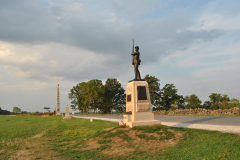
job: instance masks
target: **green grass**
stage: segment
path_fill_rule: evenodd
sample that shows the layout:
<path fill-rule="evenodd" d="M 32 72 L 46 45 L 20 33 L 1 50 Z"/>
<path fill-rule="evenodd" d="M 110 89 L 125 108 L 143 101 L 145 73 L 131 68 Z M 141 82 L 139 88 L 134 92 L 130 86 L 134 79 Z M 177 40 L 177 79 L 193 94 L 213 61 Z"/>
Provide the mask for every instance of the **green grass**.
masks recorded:
<path fill-rule="evenodd" d="M 131 139 L 126 133 L 122 134 L 124 135 L 118 136 L 124 140 L 129 141 L 131 140 Z"/>
<path fill-rule="evenodd" d="M 142 130 L 143 134 L 138 134 L 139 137 L 143 137 L 143 139 L 150 140 L 153 142 L 156 140 L 156 136 L 147 136 L 147 133 L 154 133 L 158 134 L 161 140 L 172 139 L 175 135 L 167 129 L 184 132 L 185 133 L 183 139 L 175 146 L 158 151 L 153 154 L 147 151 L 143 151 L 139 147 L 132 146 L 130 138 L 125 130 L 118 130 L 115 132 L 111 132 L 112 130 L 123 127 L 115 123 L 104 121 L 96 120 L 93 122 L 87 119 L 80 119 L 76 118 L 65 120 L 58 116 L 50 117 L 19 116 L 0 116 L 0 159 L 8 159 L 19 150 L 29 150 L 32 154 L 32 146 L 25 145 L 25 142 L 32 143 L 36 142 L 36 138 L 30 139 L 28 138 L 40 133 L 44 133 L 43 137 L 39 143 L 39 144 L 43 145 L 43 151 L 38 154 L 35 158 L 38 159 L 44 159 L 40 155 L 46 151 L 51 150 L 57 153 L 63 159 L 142 159 L 197 159 L 201 160 L 206 159 L 230 159 L 237 160 L 240 156 L 240 135 L 213 131 L 200 130 L 194 129 L 174 128 L 162 126 L 152 126 L 134 127 L 133 130 Z M 108 138 L 112 138 L 118 136 L 135 149 L 133 153 L 120 157 L 110 157 L 103 154 L 103 152 L 110 149 L 111 150 L 114 145 L 113 141 L 106 139 Z M 88 140 L 91 138 L 104 138 L 96 142 L 102 146 L 88 150 L 76 150 L 76 148 L 83 148 L 88 147 Z M 107 131 L 103 129 L 114 127 L 114 129 Z M 20 139 L 19 143 L 13 141 L 18 139 Z"/>
<path fill-rule="evenodd" d="M 106 135 L 103 136 L 103 138 L 115 137 L 116 136 L 120 135 L 124 133 L 124 131 L 120 130 L 115 131 L 117 132 L 111 132 Z"/>
<path fill-rule="evenodd" d="M 51 127 L 53 117 L 43 117 L 23 116 L 2 116 L 4 115 L 0 116 L 0 141 L 5 140 L 12 140 L 16 138 L 25 138 L 29 136 L 37 134 L 43 131 L 44 130 L 46 130 Z"/>
<path fill-rule="evenodd" d="M 174 134 L 172 132 L 168 131 L 168 129 L 169 127 L 162 126 L 158 125 L 155 125 L 151 126 L 143 126 L 133 127 L 134 130 L 140 130 L 145 131 L 142 133 L 154 133 L 154 132 L 158 134 L 159 136 L 160 134 L 160 136 L 159 140 L 163 140 L 170 139 L 174 137 Z M 154 140 L 158 139 L 158 138 L 152 135 L 148 136 L 145 134 L 137 134 L 135 135 L 142 139 L 146 139 L 147 141 L 150 140 Z M 161 136 L 164 134 L 166 136 Z M 160 132 L 161 131 L 163 132 Z"/>
<path fill-rule="evenodd" d="M 187 159 L 235 159 L 239 159 L 240 155 L 240 136 L 235 134 L 216 132 L 218 131 L 207 131 L 203 130 L 187 129 L 181 129 L 187 132 L 187 134 L 184 141 L 178 145 L 172 148 L 166 149 L 163 153 L 159 154 L 164 157 L 169 157 L 163 159 L 180 159 L 178 158 Z"/>
<path fill-rule="evenodd" d="M 101 144 L 103 144 L 111 142 L 113 140 L 100 140 L 96 143 Z"/>
<path fill-rule="evenodd" d="M 154 125 L 152 126 L 141 126 L 133 127 L 134 130 L 142 130 L 146 133 L 153 133 L 157 131 L 159 131 L 163 129 L 168 128 L 163 126 L 158 125 Z"/>

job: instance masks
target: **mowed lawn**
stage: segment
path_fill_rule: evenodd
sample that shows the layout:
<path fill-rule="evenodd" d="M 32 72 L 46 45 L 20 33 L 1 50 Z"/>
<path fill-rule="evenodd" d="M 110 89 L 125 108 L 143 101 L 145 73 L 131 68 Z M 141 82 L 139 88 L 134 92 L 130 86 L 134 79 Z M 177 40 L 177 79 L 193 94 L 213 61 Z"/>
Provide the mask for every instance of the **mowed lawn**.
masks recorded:
<path fill-rule="evenodd" d="M 193 129 L 174 128 L 163 126 L 137 127 L 132 129 L 119 126 L 117 123 L 97 120 L 91 122 L 87 119 L 81 119 L 75 118 L 68 120 L 63 120 L 61 116 L 44 117 L 28 116 L 0 116 L 0 159 L 202 159 L 240 159 L 240 135 L 227 133 L 223 133 L 216 131 L 209 131 Z"/>

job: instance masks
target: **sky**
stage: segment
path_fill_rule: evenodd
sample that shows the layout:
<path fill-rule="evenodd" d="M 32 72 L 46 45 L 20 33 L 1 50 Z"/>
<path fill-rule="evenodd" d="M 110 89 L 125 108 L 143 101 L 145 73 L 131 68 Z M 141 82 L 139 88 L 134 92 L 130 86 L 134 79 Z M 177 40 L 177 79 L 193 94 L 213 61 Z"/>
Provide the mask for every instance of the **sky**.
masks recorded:
<path fill-rule="evenodd" d="M 125 0 L 20 0 L 0 0 L 0 107 L 5 110 L 13 111 L 13 107 L 18 107 L 25 111 L 31 112 L 42 111 L 42 107 L 51 107 L 51 112 L 57 106 L 57 85 L 60 85 L 60 99 L 61 112 L 64 112 L 66 105 L 71 105 L 67 95 L 72 87 L 79 83 L 88 81 L 92 79 L 100 79 L 104 82 L 109 78 L 116 78 L 125 89 L 128 81 L 134 79 L 134 69 L 132 65 L 132 37 L 135 45 L 139 46 L 141 64 L 139 68 L 142 79 L 147 74 L 158 78 L 162 89 L 166 84 L 174 84 L 178 90 L 178 94 L 185 96 L 196 94 L 202 102 L 209 100 L 208 96 L 212 93 L 226 94 L 231 98 L 240 98 L 240 0 L 234 0 Z"/>

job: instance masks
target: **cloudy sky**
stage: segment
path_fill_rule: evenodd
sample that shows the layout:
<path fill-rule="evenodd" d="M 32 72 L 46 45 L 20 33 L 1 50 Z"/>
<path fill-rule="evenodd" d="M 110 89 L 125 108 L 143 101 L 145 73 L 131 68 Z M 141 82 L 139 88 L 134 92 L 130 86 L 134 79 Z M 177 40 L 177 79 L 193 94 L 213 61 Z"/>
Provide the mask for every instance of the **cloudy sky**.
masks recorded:
<path fill-rule="evenodd" d="M 60 84 L 61 111 L 64 111 L 65 106 L 70 104 L 68 97 L 69 90 L 78 83 L 94 79 L 99 79 L 105 82 L 107 78 L 117 78 L 125 88 L 129 80 L 134 79 L 134 72 L 131 64 L 132 38 L 136 39 L 134 44 L 140 47 L 141 58 L 142 62 L 139 68 L 142 77 L 149 74 L 160 79 L 161 88 L 166 84 L 174 84 L 178 90 L 178 94 L 185 96 L 195 94 L 203 101 L 209 100 L 208 96 L 212 93 L 228 94 L 230 98 L 240 98 L 240 1 L 235 0 L 158 0 L 58 0 L 0 0 L 0 108 L 11 111 L 16 106 L 25 111 L 42 111 L 42 107 L 49 106 L 53 110 L 57 103 L 57 84 Z"/>

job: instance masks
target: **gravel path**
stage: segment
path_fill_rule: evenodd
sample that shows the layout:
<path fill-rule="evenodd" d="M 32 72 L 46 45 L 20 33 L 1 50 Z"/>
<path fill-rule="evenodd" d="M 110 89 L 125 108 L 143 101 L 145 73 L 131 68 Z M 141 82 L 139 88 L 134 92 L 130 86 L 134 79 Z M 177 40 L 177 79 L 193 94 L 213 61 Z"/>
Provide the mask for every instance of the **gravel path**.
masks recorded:
<path fill-rule="evenodd" d="M 193 128 L 198 129 L 213 130 L 218 131 L 231 133 L 240 134 L 240 117 L 219 117 L 199 116 L 155 116 L 156 121 L 157 120 L 161 120 L 162 124 L 168 126 L 174 127 Z M 73 117 L 77 118 L 96 119 L 114 122 L 117 123 L 123 119 L 123 116 L 94 116 L 80 115 L 74 114 Z"/>

